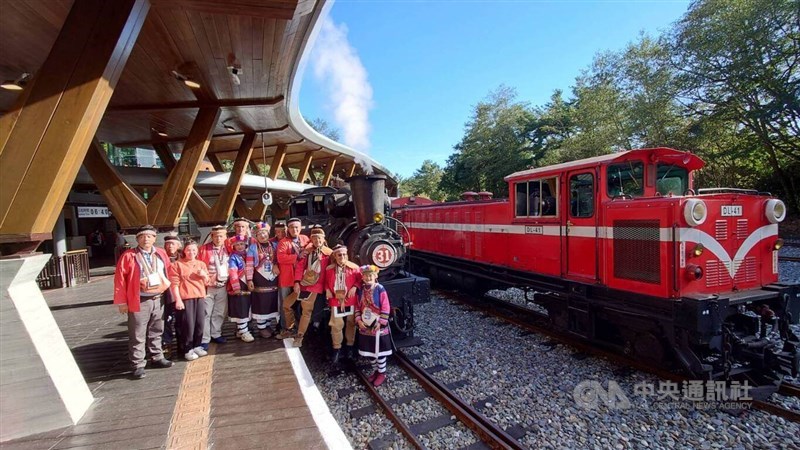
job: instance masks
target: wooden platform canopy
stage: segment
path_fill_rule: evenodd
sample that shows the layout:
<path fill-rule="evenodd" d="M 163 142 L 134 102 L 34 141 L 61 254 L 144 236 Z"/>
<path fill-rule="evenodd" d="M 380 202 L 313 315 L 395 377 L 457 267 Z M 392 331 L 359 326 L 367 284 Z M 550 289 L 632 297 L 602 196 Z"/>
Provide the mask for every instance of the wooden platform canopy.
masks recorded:
<path fill-rule="evenodd" d="M 193 214 L 215 220 L 246 204 L 238 187 L 246 172 L 300 183 L 327 184 L 333 179 L 371 171 L 389 175 L 389 191 L 397 188 L 387 169 L 367 156 L 315 133 L 301 117 L 297 104 L 297 72 L 319 19 L 330 6 L 323 0 L 0 0 L 0 80 L 9 80 L 0 93 L 0 242 L 35 242 L 48 237 L 82 163 L 86 167 L 123 227 L 148 223 L 167 228 L 175 225 L 188 205 Z M 159 192 L 147 199 L 124 179 L 106 157 L 101 144 L 155 149 L 170 173 Z M 224 160 L 234 161 L 230 182 L 211 206 L 193 189 L 199 168 L 206 158 L 220 171 Z M 21 90 L 7 90 L 8 83 L 19 85 Z"/>

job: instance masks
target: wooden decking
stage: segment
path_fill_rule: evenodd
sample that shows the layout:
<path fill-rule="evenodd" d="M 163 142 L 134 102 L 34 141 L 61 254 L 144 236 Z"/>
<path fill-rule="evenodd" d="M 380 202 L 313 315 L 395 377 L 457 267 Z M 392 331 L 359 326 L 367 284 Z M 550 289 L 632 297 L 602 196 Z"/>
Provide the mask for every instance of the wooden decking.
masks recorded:
<path fill-rule="evenodd" d="M 259 339 L 247 344 L 233 338 L 233 327 L 228 323 L 223 329 L 229 343 L 212 346 L 211 355 L 190 363 L 174 357 L 175 365 L 168 369 L 148 369 L 146 379 L 129 380 L 126 319 L 112 304 L 112 277 L 105 277 L 77 287 L 46 291 L 45 296 L 86 380 L 96 400 L 77 425 L 0 444 L 3 449 L 126 448 L 209 448 L 220 449 L 265 448 L 327 448 L 303 395 L 284 346 L 280 341 Z"/>

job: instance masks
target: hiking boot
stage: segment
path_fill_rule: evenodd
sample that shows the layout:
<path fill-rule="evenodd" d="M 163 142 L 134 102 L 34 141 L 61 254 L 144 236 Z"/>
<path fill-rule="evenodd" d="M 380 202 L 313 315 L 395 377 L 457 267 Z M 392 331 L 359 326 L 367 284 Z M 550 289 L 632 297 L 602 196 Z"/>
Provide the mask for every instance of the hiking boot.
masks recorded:
<path fill-rule="evenodd" d="M 275 336 L 276 338 L 281 340 L 292 337 L 294 336 L 294 332 L 290 329 L 285 329 Z"/>
<path fill-rule="evenodd" d="M 341 353 L 340 349 L 333 349 L 331 360 L 332 364 L 334 365 L 338 365 L 340 361 L 340 353 Z"/>
<path fill-rule="evenodd" d="M 158 368 L 169 368 L 173 366 L 173 362 L 165 358 L 160 358 L 162 359 L 156 360 L 151 362 L 151 367 Z"/>
<path fill-rule="evenodd" d="M 272 337 L 273 335 L 273 333 L 271 329 L 267 328 L 259 331 L 259 334 L 261 338 L 268 339 Z"/>
<path fill-rule="evenodd" d="M 144 367 L 138 367 L 133 371 L 132 376 L 133 379 L 141 379 L 145 377 L 146 376 Z"/>

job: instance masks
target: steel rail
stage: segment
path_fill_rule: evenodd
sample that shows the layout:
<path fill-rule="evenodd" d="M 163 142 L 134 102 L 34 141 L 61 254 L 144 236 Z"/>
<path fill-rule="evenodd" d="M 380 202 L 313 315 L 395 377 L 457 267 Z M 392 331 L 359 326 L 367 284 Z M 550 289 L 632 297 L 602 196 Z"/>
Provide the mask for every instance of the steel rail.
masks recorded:
<path fill-rule="evenodd" d="M 388 418 L 410 443 L 415 448 L 419 450 L 426 450 L 426 448 L 419 440 L 409 427 L 395 412 L 388 402 L 381 396 L 365 374 L 352 363 L 351 370 L 356 373 L 360 380 L 372 397 L 375 402 L 381 407 Z"/>
<path fill-rule="evenodd" d="M 671 381 L 680 382 L 688 380 L 687 376 L 680 375 L 639 362 L 610 351 L 596 347 L 582 340 L 554 331 L 543 325 L 537 325 L 503 313 L 494 308 L 488 308 L 476 301 L 466 301 L 467 295 L 454 299 L 477 308 L 486 313 L 505 320 L 529 331 L 537 332 L 562 343 L 573 347 L 580 351 L 591 355 L 605 358 L 615 363 L 627 366 L 662 378 Z M 775 404 L 759 400 L 746 401 L 756 409 L 778 416 L 796 423 L 800 423 L 800 412 L 785 408 Z M 490 299 L 506 308 L 539 320 L 547 317 L 546 315 L 492 296 L 486 295 Z M 800 388 L 792 384 L 783 388 L 787 395 L 800 395 Z"/>
<path fill-rule="evenodd" d="M 427 391 L 437 400 L 441 403 L 463 423 L 475 433 L 490 447 L 496 449 L 526 449 L 520 443 L 458 396 L 437 380 L 431 376 L 412 361 L 401 351 L 396 351 L 394 355 L 399 364 L 410 374 L 414 376 L 423 387 Z"/>

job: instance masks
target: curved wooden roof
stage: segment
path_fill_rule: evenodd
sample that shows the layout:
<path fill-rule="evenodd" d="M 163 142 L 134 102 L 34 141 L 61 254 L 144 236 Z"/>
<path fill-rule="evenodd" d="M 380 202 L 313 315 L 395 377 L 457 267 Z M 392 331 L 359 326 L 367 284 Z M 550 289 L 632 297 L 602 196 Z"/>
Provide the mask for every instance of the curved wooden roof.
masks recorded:
<path fill-rule="evenodd" d="M 317 134 L 303 120 L 297 108 L 297 92 L 292 92 L 300 61 L 319 18 L 330 5 L 323 0 L 151 0 L 151 8 L 98 129 L 97 138 L 117 146 L 151 148 L 164 144 L 174 152 L 180 152 L 200 108 L 204 106 L 220 106 L 221 112 L 208 153 L 211 158 L 234 159 L 245 134 L 256 132 L 252 161 L 270 166 L 279 147 L 286 146 L 282 167 L 303 170 L 308 165 L 312 177 L 324 176 L 334 163 L 333 175 L 345 178 L 352 173 L 364 173 L 360 161 L 378 173 L 389 174 L 385 168 L 367 156 Z M 72 6 L 74 0 L 0 0 L 0 40 L 3 44 L 0 79 L 15 79 L 23 72 L 35 73 L 47 57 Z M 0 90 L 0 111 L 9 111 L 23 93 Z M 200 88 L 192 89 L 174 76 L 173 71 L 200 83 Z M 228 67 L 236 67 L 238 84 Z M 390 191 L 397 184 L 389 178 Z M 280 169 L 278 177 L 286 177 Z"/>

